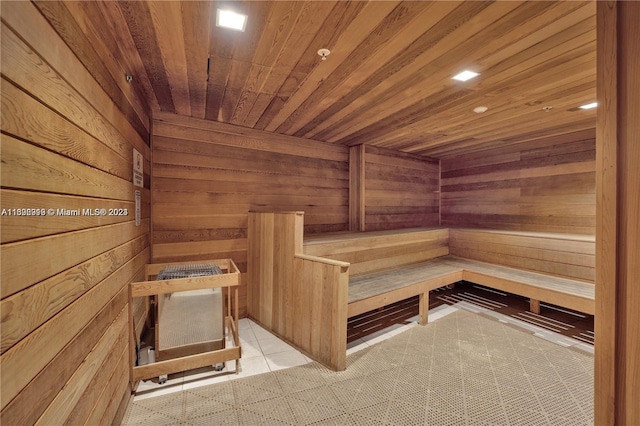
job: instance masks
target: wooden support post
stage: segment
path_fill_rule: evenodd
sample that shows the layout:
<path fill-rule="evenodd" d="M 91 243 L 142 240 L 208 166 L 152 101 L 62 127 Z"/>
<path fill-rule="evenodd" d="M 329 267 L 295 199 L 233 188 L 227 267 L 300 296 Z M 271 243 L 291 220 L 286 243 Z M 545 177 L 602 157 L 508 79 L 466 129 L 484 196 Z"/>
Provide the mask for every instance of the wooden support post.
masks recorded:
<path fill-rule="evenodd" d="M 631 1 L 597 1 L 597 94 L 596 157 L 596 281 L 594 409 L 594 423 L 598 425 L 640 425 L 640 328 L 638 324 L 638 308 L 640 304 L 640 263 L 637 258 L 640 251 L 640 168 L 640 121 L 640 82 L 637 77 L 640 73 L 640 29 L 637 24 L 640 20 L 640 3 Z"/>
<path fill-rule="evenodd" d="M 350 147 L 349 166 L 349 174 L 350 178 L 349 187 L 349 230 L 354 232 L 359 231 L 365 231 L 365 145 L 358 145 Z"/>
<path fill-rule="evenodd" d="M 429 292 L 427 291 L 419 295 L 419 325 L 426 325 L 428 322 L 429 299 Z"/>
<path fill-rule="evenodd" d="M 536 314 L 540 314 L 540 301 L 535 299 L 530 299 L 530 310 L 531 312 Z"/>

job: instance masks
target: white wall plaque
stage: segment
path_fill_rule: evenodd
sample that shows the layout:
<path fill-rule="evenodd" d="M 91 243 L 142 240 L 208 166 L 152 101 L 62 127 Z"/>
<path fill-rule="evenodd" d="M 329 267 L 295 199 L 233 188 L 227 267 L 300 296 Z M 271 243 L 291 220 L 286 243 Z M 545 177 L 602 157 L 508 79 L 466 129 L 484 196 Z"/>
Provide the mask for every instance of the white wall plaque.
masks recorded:
<path fill-rule="evenodd" d="M 133 185 L 140 187 L 144 187 L 143 170 L 143 155 L 134 148 L 133 151 Z"/>

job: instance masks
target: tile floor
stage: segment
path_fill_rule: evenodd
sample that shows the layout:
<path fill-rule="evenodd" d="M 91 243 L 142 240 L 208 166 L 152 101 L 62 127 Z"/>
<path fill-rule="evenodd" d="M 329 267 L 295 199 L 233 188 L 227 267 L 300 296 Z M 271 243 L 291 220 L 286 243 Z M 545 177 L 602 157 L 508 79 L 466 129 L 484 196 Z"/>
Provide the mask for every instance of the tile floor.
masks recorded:
<path fill-rule="evenodd" d="M 134 396 L 134 401 L 200 387 L 310 363 L 311 359 L 249 319 L 240 319 L 239 324 L 239 331 L 242 354 L 240 362 L 240 371 L 236 374 L 235 361 L 227 362 L 223 371 L 219 372 L 210 367 L 171 375 L 165 383 L 161 384 L 155 379 L 140 382 Z M 453 312 L 462 309 L 477 313 L 481 312 L 494 317 L 504 323 L 511 323 L 528 330 L 537 336 L 565 347 L 572 346 L 593 354 L 593 347 L 577 340 L 558 334 L 476 305 L 463 301 L 452 305 L 441 305 L 429 310 L 429 322 L 433 322 Z M 416 326 L 418 317 L 409 318 L 406 324 L 395 324 L 355 340 L 348 344 L 347 356 Z"/>
<path fill-rule="evenodd" d="M 242 351 L 242 358 L 240 362 L 240 372 L 236 374 L 235 361 L 227 362 L 223 371 L 218 372 L 211 368 L 203 368 L 183 373 L 172 374 L 164 384 L 159 384 L 157 379 L 141 381 L 136 390 L 134 401 L 147 398 L 163 395 L 263 373 L 302 365 L 313 361 L 291 346 L 249 319 L 240 319 L 239 324 L 239 332 Z M 417 324 L 417 316 L 408 320 L 408 324 L 396 324 L 353 341 L 348 344 L 347 355 L 351 354 L 409 329 Z M 432 322 L 458 309 L 453 306 L 443 305 L 433 309 L 429 313 L 429 322 Z"/>

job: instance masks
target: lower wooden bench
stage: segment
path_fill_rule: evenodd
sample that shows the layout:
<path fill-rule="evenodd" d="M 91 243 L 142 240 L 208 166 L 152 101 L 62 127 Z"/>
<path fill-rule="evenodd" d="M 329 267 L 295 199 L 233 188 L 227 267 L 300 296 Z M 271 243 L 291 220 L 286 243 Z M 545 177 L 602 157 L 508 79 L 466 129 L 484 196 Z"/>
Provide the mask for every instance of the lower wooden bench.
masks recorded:
<path fill-rule="evenodd" d="M 419 302 L 420 324 L 427 324 L 428 300 L 428 291 L 463 280 L 468 281 L 530 298 L 531 310 L 539 314 L 540 300 L 545 302 L 593 315 L 595 311 L 595 289 L 593 284 L 519 269 L 451 256 L 445 256 L 433 260 L 371 273 L 349 277 L 348 317 L 352 317 L 416 295 L 420 296 Z"/>

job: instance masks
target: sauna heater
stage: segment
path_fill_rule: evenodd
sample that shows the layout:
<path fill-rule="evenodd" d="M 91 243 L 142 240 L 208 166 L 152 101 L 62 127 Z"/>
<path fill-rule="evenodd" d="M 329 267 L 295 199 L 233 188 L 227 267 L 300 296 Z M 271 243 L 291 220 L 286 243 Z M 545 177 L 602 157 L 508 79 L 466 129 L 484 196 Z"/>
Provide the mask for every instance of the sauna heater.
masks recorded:
<path fill-rule="evenodd" d="M 223 297 L 221 288 L 212 288 L 177 292 L 157 295 L 157 310 L 155 330 L 156 362 L 225 348 L 225 339 Z M 207 263 L 165 266 L 158 274 L 157 280 L 167 280 L 217 275 L 222 274 L 221 269 L 214 264 Z"/>

